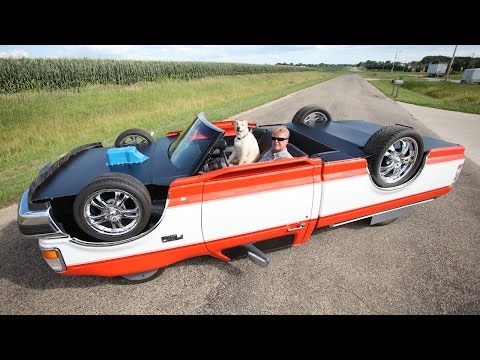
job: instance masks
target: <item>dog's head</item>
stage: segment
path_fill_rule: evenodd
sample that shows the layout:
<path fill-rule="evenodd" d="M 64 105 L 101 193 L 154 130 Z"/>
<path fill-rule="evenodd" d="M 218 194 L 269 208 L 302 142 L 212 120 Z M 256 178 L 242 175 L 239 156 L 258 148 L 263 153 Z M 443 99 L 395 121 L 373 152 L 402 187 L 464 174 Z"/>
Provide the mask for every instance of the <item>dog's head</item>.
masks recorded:
<path fill-rule="evenodd" d="M 235 120 L 234 123 L 235 130 L 238 136 L 242 136 L 246 134 L 249 130 L 248 125 L 248 121 L 246 120 Z"/>

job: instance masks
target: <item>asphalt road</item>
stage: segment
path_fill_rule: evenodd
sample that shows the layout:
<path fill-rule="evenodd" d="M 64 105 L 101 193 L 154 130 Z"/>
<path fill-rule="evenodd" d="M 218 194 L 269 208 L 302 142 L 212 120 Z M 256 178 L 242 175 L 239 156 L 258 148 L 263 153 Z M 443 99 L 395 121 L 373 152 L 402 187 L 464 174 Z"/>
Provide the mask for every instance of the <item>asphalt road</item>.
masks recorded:
<path fill-rule="evenodd" d="M 0 314 L 480 314 L 480 166 L 467 158 L 462 173 L 452 192 L 433 201 L 416 206 L 411 216 L 382 227 L 371 227 L 362 221 L 335 228 L 317 229 L 306 245 L 269 253 L 270 265 L 266 268 L 257 267 L 246 258 L 227 263 L 208 257 L 189 259 L 166 268 L 162 274 L 149 282 L 131 285 L 118 278 L 84 277 L 62 277 L 53 272 L 41 258 L 36 241 L 21 236 L 16 227 L 14 206 L 0 210 Z M 364 119 L 383 124 L 403 123 L 414 127 L 423 135 L 439 137 L 403 107 L 385 96 L 358 75 L 345 75 L 236 116 L 259 124 L 290 121 L 294 113 L 303 105 L 316 104 L 324 106 L 335 119 Z"/>

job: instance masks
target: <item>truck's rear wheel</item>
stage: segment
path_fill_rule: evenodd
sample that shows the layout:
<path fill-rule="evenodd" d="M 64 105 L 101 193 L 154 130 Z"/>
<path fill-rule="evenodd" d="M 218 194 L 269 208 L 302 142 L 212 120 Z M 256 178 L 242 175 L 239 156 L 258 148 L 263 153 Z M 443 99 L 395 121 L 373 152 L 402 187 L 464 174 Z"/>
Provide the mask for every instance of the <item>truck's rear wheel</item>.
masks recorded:
<path fill-rule="evenodd" d="M 306 106 L 297 111 L 292 120 L 293 123 L 298 123 L 306 125 L 312 127 L 317 127 L 322 126 L 331 121 L 331 117 L 329 113 L 323 108 L 319 106 L 315 105 L 309 105 L 311 106 Z"/>
<path fill-rule="evenodd" d="M 126 130 L 119 135 L 115 141 L 115 147 L 119 147 L 134 146 L 136 147 L 143 146 L 154 143 L 155 141 L 152 136 L 146 131 L 142 129 L 134 128 L 136 129 L 130 129 Z"/>

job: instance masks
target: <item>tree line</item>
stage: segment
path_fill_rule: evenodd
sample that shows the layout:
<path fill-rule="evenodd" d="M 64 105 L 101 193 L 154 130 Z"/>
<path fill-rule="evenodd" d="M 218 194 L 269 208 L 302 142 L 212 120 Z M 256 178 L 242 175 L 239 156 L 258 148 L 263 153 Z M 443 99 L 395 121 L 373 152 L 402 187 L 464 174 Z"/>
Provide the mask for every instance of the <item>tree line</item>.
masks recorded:
<path fill-rule="evenodd" d="M 369 60 L 355 64 L 337 64 L 335 65 L 322 63 L 318 64 L 290 63 L 278 63 L 275 65 L 296 66 L 302 67 L 323 68 L 333 70 L 343 67 L 350 67 L 354 66 L 359 67 L 363 67 L 367 69 L 378 70 L 389 70 L 411 72 L 415 71 L 416 72 L 426 71 L 430 63 L 436 64 L 439 63 L 450 63 L 451 57 L 445 56 L 427 56 L 419 61 L 413 61 L 406 63 L 402 63 L 398 61 L 394 63 L 390 61 L 377 61 Z M 480 68 L 480 58 L 476 57 L 455 57 L 452 66 L 452 71 L 461 71 L 472 68 Z"/>
<path fill-rule="evenodd" d="M 390 70 L 393 68 L 394 71 L 406 71 L 410 72 L 413 71 L 417 72 L 426 71 L 430 63 L 436 64 L 441 63 L 445 63 L 449 64 L 451 60 L 451 57 L 445 56 L 426 56 L 420 61 L 413 61 L 406 63 L 395 62 L 395 64 L 390 61 L 384 61 L 386 62 L 368 60 L 364 62 L 361 62 L 355 66 L 376 70 Z M 475 57 L 455 57 L 453 62 L 451 71 L 455 71 L 459 72 L 467 69 L 480 67 L 480 58 Z"/>

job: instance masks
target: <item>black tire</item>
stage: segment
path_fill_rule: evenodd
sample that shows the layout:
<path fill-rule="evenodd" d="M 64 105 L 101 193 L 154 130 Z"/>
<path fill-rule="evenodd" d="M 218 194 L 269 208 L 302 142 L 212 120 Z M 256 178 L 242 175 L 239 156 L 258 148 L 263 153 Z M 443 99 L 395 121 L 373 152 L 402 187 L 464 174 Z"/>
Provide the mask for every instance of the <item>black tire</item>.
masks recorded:
<path fill-rule="evenodd" d="M 412 129 L 396 125 L 383 127 L 372 135 L 364 146 L 364 151 L 368 157 L 367 160 L 371 177 L 375 184 L 382 188 L 390 188 L 398 186 L 408 181 L 419 172 L 423 157 L 424 147 L 423 141 L 420 135 Z"/>
<path fill-rule="evenodd" d="M 126 130 L 119 135 L 115 141 L 115 147 L 135 146 L 135 147 L 148 145 L 149 144 L 154 143 L 154 140 L 150 133 L 142 129 L 134 128 L 136 129 L 130 129 Z"/>
<path fill-rule="evenodd" d="M 144 229 L 149 220 L 151 212 L 151 197 L 145 186 L 137 179 L 129 175 L 121 173 L 105 173 L 95 178 L 86 185 L 76 197 L 73 206 L 73 216 L 80 229 L 88 235 L 100 241 L 113 242 L 127 239 L 137 235 Z"/>
<path fill-rule="evenodd" d="M 293 123 L 303 124 L 307 126 L 314 127 L 319 127 L 324 125 L 331 121 L 331 115 L 323 108 L 319 106 L 315 105 L 309 105 L 311 106 L 306 106 L 297 111 L 292 120 Z"/>

